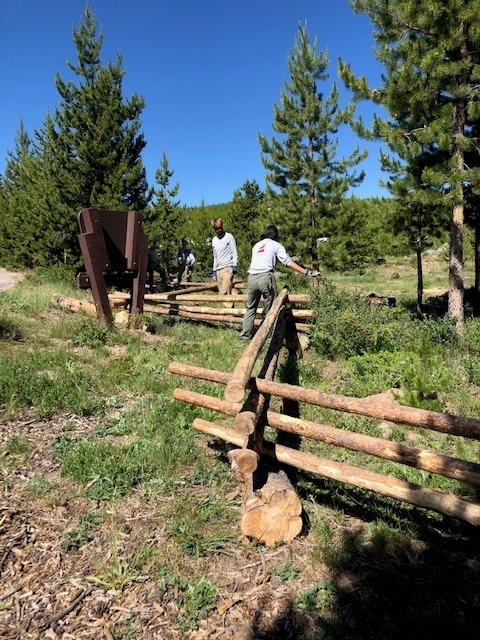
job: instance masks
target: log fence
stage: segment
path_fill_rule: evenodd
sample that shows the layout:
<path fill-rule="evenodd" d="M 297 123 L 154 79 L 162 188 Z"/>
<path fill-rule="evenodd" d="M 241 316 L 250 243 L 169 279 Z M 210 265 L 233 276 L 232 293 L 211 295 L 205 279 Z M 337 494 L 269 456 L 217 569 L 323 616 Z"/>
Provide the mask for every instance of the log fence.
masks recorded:
<path fill-rule="evenodd" d="M 228 455 L 242 496 L 241 530 L 243 535 L 268 545 L 291 540 L 301 531 L 301 507 L 293 487 L 285 474 L 261 470 L 273 460 L 307 472 L 370 491 L 462 520 L 476 526 L 480 526 L 480 504 L 457 496 L 366 469 L 320 457 L 314 454 L 264 440 L 264 428 L 268 427 L 299 436 L 446 477 L 480 488 L 480 464 L 429 450 L 355 432 L 271 411 L 268 406 L 271 396 L 296 402 L 430 430 L 458 437 L 480 440 L 480 420 L 400 405 L 394 401 L 381 401 L 377 398 L 357 398 L 328 393 L 274 380 L 277 363 L 285 341 L 286 305 L 291 297 L 286 288 L 277 297 L 271 310 L 240 357 L 233 372 L 226 372 L 173 361 L 169 366 L 170 373 L 193 379 L 211 381 L 224 386 L 223 398 L 215 397 L 178 387 L 173 392 L 174 399 L 221 413 L 234 419 L 232 427 L 198 418 L 193 419 L 193 428 L 220 439 L 236 447 Z M 269 335 L 271 340 L 261 371 L 255 378 L 252 373 L 260 352 Z M 260 487 L 255 476 L 268 479 Z"/>

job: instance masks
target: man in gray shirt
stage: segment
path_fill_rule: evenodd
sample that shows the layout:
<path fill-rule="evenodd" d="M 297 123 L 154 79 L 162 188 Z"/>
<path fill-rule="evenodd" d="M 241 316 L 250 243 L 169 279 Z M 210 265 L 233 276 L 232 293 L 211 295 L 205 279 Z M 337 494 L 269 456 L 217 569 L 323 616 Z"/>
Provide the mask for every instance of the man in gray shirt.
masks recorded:
<path fill-rule="evenodd" d="M 224 230 L 222 218 L 217 218 L 211 221 L 211 225 L 215 232 L 215 236 L 212 240 L 213 262 L 213 277 L 217 282 L 218 290 L 221 295 L 231 295 L 233 287 L 233 279 L 234 275 L 237 271 L 238 257 L 236 243 L 232 234 Z M 235 306 L 233 303 L 223 303 L 226 308 Z"/>

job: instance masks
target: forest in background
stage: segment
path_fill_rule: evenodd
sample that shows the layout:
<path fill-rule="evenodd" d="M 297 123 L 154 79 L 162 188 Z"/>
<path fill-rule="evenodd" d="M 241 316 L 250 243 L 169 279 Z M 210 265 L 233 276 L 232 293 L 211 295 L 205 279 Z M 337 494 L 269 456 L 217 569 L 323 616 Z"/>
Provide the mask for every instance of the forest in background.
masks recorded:
<path fill-rule="evenodd" d="M 471 245 L 475 267 L 474 291 L 480 291 L 480 232 L 476 214 L 480 171 L 479 144 L 480 2 L 408 3 L 392 8 L 388 1 L 350 0 L 353 9 L 370 17 L 376 44 L 375 55 L 385 70 L 380 87 L 371 87 L 365 77 L 355 77 L 347 61 L 339 60 L 338 76 L 352 95 L 351 102 L 341 109 L 337 84 L 328 77 L 329 52 L 319 50 L 304 24 L 300 24 L 288 57 L 288 76 L 273 111 L 273 138 L 258 134 L 259 150 L 265 170 L 266 189 L 245 178 L 228 203 L 190 208 L 182 206 L 179 187 L 164 151 L 152 185 L 148 184 L 141 154 L 147 142 L 141 131 L 141 115 L 146 103 L 140 94 L 125 98 L 122 85 L 125 73 L 120 53 L 115 62 L 101 63 L 102 36 L 91 8 L 87 5 L 79 25 L 72 30 L 78 61 L 67 63 L 75 79 L 67 81 L 57 75 L 54 82 L 60 98 L 54 113 L 46 116 L 41 127 L 30 134 L 20 122 L 14 150 L 8 154 L 5 172 L 0 178 L 0 265 L 21 269 L 64 264 L 80 269 L 82 260 L 77 239 L 77 214 L 82 207 L 143 211 L 145 230 L 165 269 L 171 270 L 181 237 L 187 237 L 205 268 L 209 261 L 210 219 L 220 215 L 238 239 L 241 270 L 248 266 L 250 248 L 265 223 L 280 226 L 282 243 L 307 266 L 324 270 L 357 270 L 397 253 L 416 252 L 421 303 L 423 251 L 449 242 L 449 313 L 461 329 L 464 315 L 464 262 Z M 358 167 L 366 152 L 358 146 L 343 158 L 337 153 L 338 130 L 347 125 L 361 138 L 384 142 L 389 151 L 379 159 L 392 197 L 360 199 L 351 195 L 364 176 Z M 354 116 L 357 102 L 367 99 L 387 113 L 386 117 L 375 116 L 370 127 Z M 466 225 L 472 229 L 470 246 L 465 240 Z"/>

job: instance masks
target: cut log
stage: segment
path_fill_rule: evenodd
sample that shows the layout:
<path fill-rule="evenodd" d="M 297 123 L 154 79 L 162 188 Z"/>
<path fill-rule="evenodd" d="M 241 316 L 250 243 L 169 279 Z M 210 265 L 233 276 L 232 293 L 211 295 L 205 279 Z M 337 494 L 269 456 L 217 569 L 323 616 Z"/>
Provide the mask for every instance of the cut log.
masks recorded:
<path fill-rule="evenodd" d="M 187 312 L 192 314 L 197 313 L 211 315 L 243 317 L 246 311 L 246 308 L 231 308 L 219 307 L 197 306 L 181 304 L 174 301 L 162 301 L 155 305 L 149 305 L 148 310 L 155 313 L 157 309 L 170 309 Z M 308 309 L 291 309 L 292 317 L 298 320 L 302 320 L 315 319 L 317 314 L 314 310 Z M 263 315 L 263 308 L 257 308 L 257 315 Z"/>
<path fill-rule="evenodd" d="M 263 393 L 327 408 L 376 418 L 400 424 L 406 424 L 451 434 L 480 440 L 480 420 L 401 405 L 393 401 L 380 401 L 374 398 L 358 398 L 327 393 L 284 383 L 253 378 L 248 381 L 248 387 L 257 389 Z M 170 372 L 190 377 L 226 384 L 230 381 L 232 374 L 177 362 L 173 362 L 168 367 Z"/>
<path fill-rule="evenodd" d="M 83 311 L 88 315 L 94 317 L 97 315 L 96 307 L 94 303 L 87 300 L 83 300 L 60 295 L 55 295 L 54 298 L 56 303 L 62 307 L 70 310 L 74 312 Z M 110 301 L 110 307 L 112 308 L 116 306 L 124 306 L 124 301 Z"/>
<path fill-rule="evenodd" d="M 251 390 L 246 402 L 240 411 L 236 416 L 234 426 L 236 430 L 245 435 L 252 435 L 267 410 L 271 396 L 268 394 L 264 394 L 256 390 Z M 273 380 L 276 372 L 280 350 L 285 337 L 285 321 L 284 314 L 279 314 L 274 333 L 262 369 L 259 374 L 260 379 Z M 257 433 L 250 444 L 260 455 L 263 434 L 263 427 L 261 433 Z"/>
<path fill-rule="evenodd" d="M 145 299 L 153 302 L 158 301 L 158 302 L 176 300 L 180 302 L 186 301 L 191 302 L 221 303 L 226 302 L 232 302 L 232 295 L 219 295 L 204 293 L 189 293 L 167 292 L 169 293 L 147 294 Z M 294 304 L 310 304 L 310 294 L 290 294 L 288 296 L 288 302 Z M 247 294 L 237 294 L 233 300 L 236 303 L 247 301 Z"/>
<path fill-rule="evenodd" d="M 230 315 L 193 313 L 181 310 L 177 307 L 171 306 L 156 306 L 147 304 L 143 306 L 145 312 L 161 315 L 168 315 L 172 317 L 184 317 L 195 321 L 202 322 L 230 324 L 241 325 L 243 321 L 242 318 Z M 304 323 L 296 322 L 295 325 L 298 332 L 303 333 L 310 331 L 312 325 Z M 254 327 L 260 327 L 262 323 L 262 319 L 254 319 Z M 224 311 L 234 311 L 229 308 Z"/>
<path fill-rule="evenodd" d="M 468 502 L 452 494 L 445 494 L 388 476 L 358 468 L 354 466 L 321 458 L 307 452 L 297 451 L 287 447 L 265 441 L 261 452 L 274 458 L 280 462 L 293 466 L 302 470 L 387 496 L 450 516 L 477 526 L 480 526 L 480 504 Z M 235 430 L 220 426 L 197 417 L 193 422 L 193 427 L 202 432 L 218 437 L 237 446 L 242 446 L 242 437 Z"/>
<path fill-rule="evenodd" d="M 273 546 L 279 543 L 289 543 L 301 532 L 303 524 L 301 515 L 302 507 L 299 499 L 285 472 L 281 471 L 276 473 L 270 472 L 266 482 L 259 490 L 253 491 L 247 498 L 245 504 L 242 508 L 241 529 L 243 535 L 267 546 Z"/>
<path fill-rule="evenodd" d="M 269 312 L 239 359 L 230 379 L 227 384 L 225 389 L 224 396 L 226 400 L 237 402 L 243 398 L 247 384 L 249 380 L 258 355 L 268 336 L 277 321 L 280 310 L 282 309 L 288 296 L 288 289 L 284 288 L 278 295 L 273 303 Z"/>
<path fill-rule="evenodd" d="M 268 411 L 266 418 L 269 426 L 298 435 L 302 437 L 307 437 L 330 444 L 427 471 L 480 487 L 480 464 L 387 440 L 345 430 Z M 191 391 L 177 388 L 173 394 L 174 398 L 186 402 L 234 416 L 240 411 L 241 405 Z"/>

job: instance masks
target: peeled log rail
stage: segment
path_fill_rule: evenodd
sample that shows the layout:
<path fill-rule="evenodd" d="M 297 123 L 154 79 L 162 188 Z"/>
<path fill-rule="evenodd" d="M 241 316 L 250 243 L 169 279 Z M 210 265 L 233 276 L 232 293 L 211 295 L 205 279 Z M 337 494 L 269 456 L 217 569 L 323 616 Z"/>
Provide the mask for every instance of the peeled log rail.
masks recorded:
<path fill-rule="evenodd" d="M 247 399 L 240 411 L 236 416 L 234 426 L 237 431 L 243 434 L 256 437 L 250 438 L 250 443 L 259 456 L 261 452 L 261 443 L 263 439 L 263 423 L 261 427 L 261 433 L 255 433 L 260 421 L 269 405 L 271 395 L 262 393 L 257 390 L 251 390 Z M 268 380 L 273 380 L 277 368 L 280 350 L 285 337 L 285 320 L 283 313 L 277 322 L 270 346 L 261 371 L 258 377 Z"/>
<path fill-rule="evenodd" d="M 271 427 L 348 449 L 434 473 L 473 485 L 480 486 L 480 464 L 459 459 L 427 450 L 394 442 L 384 439 L 342 430 L 337 428 L 268 411 L 267 416 L 267 424 Z M 172 393 L 175 399 L 230 415 L 238 417 L 241 407 L 239 403 L 230 402 L 195 392 L 178 388 Z M 244 440 L 247 435 L 234 429 Z"/>
<path fill-rule="evenodd" d="M 193 313 L 170 308 L 155 307 L 150 305 L 144 305 L 144 312 L 152 313 L 160 315 L 168 315 L 172 317 L 182 317 L 201 322 L 215 322 L 229 324 L 241 325 L 243 321 L 242 318 L 228 315 L 207 314 Z M 296 322 L 295 326 L 298 332 L 303 333 L 307 333 L 311 328 L 311 324 Z M 262 319 L 254 319 L 254 327 L 260 327 L 262 323 Z"/>
<path fill-rule="evenodd" d="M 246 311 L 246 308 L 234 308 L 216 307 L 198 306 L 179 304 L 174 301 L 163 301 L 158 305 L 149 305 L 149 310 L 154 312 L 158 309 L 169 309 L 188 312 L 191 313 L 198 313 L 214 315 L 225 315 L 243 317 Z M 314 310 L 306 309 L 292 309 L 291 313 L 294 319 L 314 319 L 318 316 Z M 263 315 L 263 308 L 257 308 L 257 315 Z"/>
<path fill-rule="evenodd" d="M 199 302 L 215 303 L 220 302 L 247 302 L 247 294 L 219 295 L 196 293 L 182 293 L 174 295 L 178 301 Z M 310 303 L 310 294 L 288 294 L 288 302 L 291 303 L 306 304 Z M 163 302 L 172 299 L 165 297 L 170 294 L 158 293 L 160 294 L 148 294 L 145 296 L 145 300 Z"/>
<path fill-rule="evenodd" d="M 284 288 L 275 299 L 269 312 L 239 359 L 235 368 L 226 386 L 224 394 L 225 399 L 236 402 L 240 401 L 243 397 L 254 366 L 259 353 L 269 334 L 276 322 L 280 311 L 288 297 L 288 289 Z"/>
<path fill-rule="evenodd" d="M 263 453 L 281 462 L 308 472 L 391 497 L 465 521 L 476 526 L 480 526 L 480 505 L 468 502 L 451 494 L 445 494 L 388 476 L 358 468 L 354 466 L 321 458 L 306 452 L 302 452 L 280 445 L 264 441 L 262 449 Z M 193 427 L 199 431 L 221 439 L 237 446 L 242 446 L 243 437 L 234 430 L 196 417 L 193 422 Z"/>
<path fill-rule="evenodd" d="M 248 383 L 248 388 L 255 388 L 264 393 L 317 406 L 376 418 L 400 424 L 405 424 L 465 437 L 480 440 L 480 420 L 401 405 L 394 402 L 379 401 L 372 398 L 359 398 L 344 396 L 303 388 L 299 386 L 264 380 L 257 378 L 251 378 Z M 227 385 L 233 374 L 177 362 L 173 362 L 168 367 L 169 371 L 177 374 Z"/>

